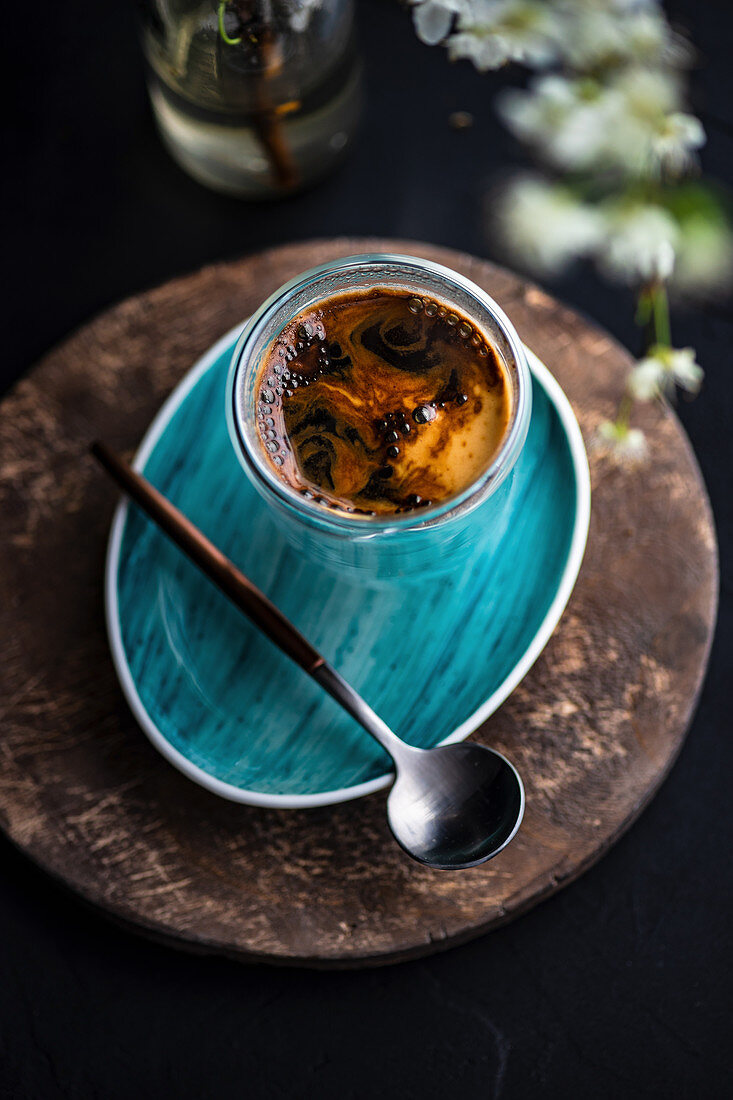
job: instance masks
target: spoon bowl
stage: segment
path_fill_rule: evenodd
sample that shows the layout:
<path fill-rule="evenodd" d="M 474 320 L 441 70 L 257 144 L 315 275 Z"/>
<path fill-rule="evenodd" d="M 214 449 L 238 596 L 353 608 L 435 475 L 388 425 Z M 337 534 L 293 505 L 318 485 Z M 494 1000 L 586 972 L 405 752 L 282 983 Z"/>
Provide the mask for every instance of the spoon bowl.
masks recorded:
<path fill-rule="evenodd" d="M 478 865 L 493 857 L 511 841 L 521 824 L 525 802 L 523 784 L 514 766 L 495 750 L 472 743 L 459 743 L 428 750 L 407 748 L 396 755 L 397 778 L 388 798 L 388 821 L 395 839 L 406 852 L 420 862 L 442 870 L 458 870 Z"/>

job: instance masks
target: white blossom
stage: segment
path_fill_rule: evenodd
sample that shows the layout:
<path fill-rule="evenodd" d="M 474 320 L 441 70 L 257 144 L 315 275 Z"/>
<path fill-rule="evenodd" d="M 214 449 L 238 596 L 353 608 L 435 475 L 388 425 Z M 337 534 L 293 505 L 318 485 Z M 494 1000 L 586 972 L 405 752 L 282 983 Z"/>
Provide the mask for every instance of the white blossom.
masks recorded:
<path fill-rule="evenodd" d="M 601 67 L 611 67 L 627 63 L 636 63 L 646 66 L 659 66 L 663 64 L 683 64 L 688 57 L 684 41 L 672 31 L 657 3 L 622 2 L 622 0 L 555 0 L 556 18 L 563 23 L 563 34 L 558 38 L 563 58 L 573 68 L 580 71 L 596 71 Z"/>
<path fill-rule="evenodd" d="M 498 109 L 505 122 L 518 138 L 533 145 L 548 162 L 564 170 L 601 170 L 612 168 L 626 175 L 658 175 L 661 167 L 678 173 L 692 162 L 693 151 L 705 141 L 702 127 L 695 117 L 676 111 L 681 96 L 676 78 L 662 72 L 650 72 L 634 67 L 625 70 L 604 84 L 589 76 L 571 79 L 555 74 L 535 79 L 527 91 L 509 90 L 498 98 Z"/>
<path fill-rule="evenodd" d="M 562 41 L 564 59 L 575 69 L 595 69 L 612 58 L 621 57 L 625 54 L 627 44 L 623 26 L 623 21 L 610 5 L 605 9 L 588 6 L 584 11 L 580 5 L 564 5 L 570 9 L 565 23 L 566 33 Z"/>
<path fill-rule="evenodd" d="M 557 51 L 554 39 L 556 21 L 549 6 L 539 0 L 469 0 L 458 15 L 457 32 L 450 36 L 447 45 L 451 60 L 468 58 L 480 72 L 495 69 L 511 61 L 523 62 L 537 66 L 548 64 L 556 58 Z"/>
<path fill-rule="evenodd" d="M 613 79 L 609 82 L 609 88 L 617 94 L 627 114 L 649 124 L 655 123 L 678 105 L 680 97 L 680 85 L 678 76 L 668 71 L 652 70 L 637 66 L 629 66 L 624 69 Z"/>
<path fill-rule="evenodd" d="M 614 203 L 604 209 L 604 236 L 597 253 L 600 266 L 610 276 L 633 284 L 655 280 L 666 281 L 672 273 L 675 261 L 675 248 L 679 235 L 678 225 L 673 217 L 661 207 L 649 204 L 630 205 L 623 203 Z"/>
<path fill-rule="evenodd" d="M 607 98 L 596 82 L 588 80 L 572 81 L 557 75 L 548 75 L 534 81 L 528 91 L 509 90 L 498 98 L 498 109 L 505 122 L 517 137 L 534 145 L 547 160 L 561 168 L 580 169 L 589 167 L 603 158 L 609 129 L 612 124 L 612 112 Z"/>
<path fill-rule="evenodd" d="M 417 36 L 421 41 L 428 45 L 435 45 L 443 41 L 449 34 L 455 15 L 462 10 L 469 4 L 471 0 L 411 0 L 413 7 L 413 22 Z"/>
<path fill-rule="evenodd" d="M 646 401 L 665 394 L 669 395 L 673 390 L 675 385 L 692 393 L 698 393 L 703 377 L 703 370 L 696 361 L 694 348 L 676 349 L 660 346 L 651 349 L 648 355 L 636 364 L 630 373 L 627 384 L 628 391 L 635 400 Z"/>
<path fill-rule="evenodd" d="M 701 122 L 685 110 L 682 70 L 692 57 L 689 44 L 669 27 L 661 0 L 409 0 L 418 37 L 431 44 L 442 42 L 452 59 L 469 58 L 479 70 L 495 69 L 510 61 L 520 61 L 535 71 L 554 64 L 556 72 L 535 77 L 526 90 L 506 90 L 498 99 L 498 109 L 509 129 L 560 174 L 573 173 L 573 188 L 529 177 L 505 190 L 498 225 L 510 247 L 526 265 L 552 274 L 577 257 L 592 255 L 603 272 L 634 285 L 659 280 L 686 291 L 719 288 L 733 276 L 733 235 L 713 197 L 666 189 L 671 177 L 682 176 L 695 166 L 696 153 L 706 140 Z M 647 358 L 636 366 L 629 388 L 640 395 L 655 393 L 672 378 Z M 657 193 L 638 186 L 644 179 L 659 180 L 662 197 L 658 202 L 638 196 Z M 679 384 L 699 385 L 696 371 L 685 372 L 678 359 Z M 577 173 L 588 192 L 589 202 L 578 199 Z"/>
<path fill-rule="evenodd" d="M 677 111 L 681 98 L 679 80 L 674 74 L 632 67 L 625 70 L 609 83 L 605 92 L 609 105 L 610 122 L 605 149 L 605 161 L 631 175 L 658 175 L 661 167 L 670 168 L 674 165 L 685 166 L 691 161 L 692 150 L 704 141 L 704 134 L 698 121 Z"/>
<path fill-rule="evenodd" d="M 691 115 L 675 111 L 666 117 L 651 138 L 651 145 L 653 154 L 664 168 L 672 174 L 679 175 L 693 164 L 693 151 L 701 147 L 706 141 L 704 128 L 698 119 Z"/>
<path fill-rule="evenodd" d="M 566 188 L 548 183 L 536 177 L 525 177 L 506 188 L 501 204 L 500 219 L 501 231 L 509 247 L 530 267 L 548 273 L 557 272 L 574 259 L 591 251 L 601 238 L 603 230 L 602 219 L 595 209 L 583 204 Z"/>
<path fill-rule="evenodd" d="M 627 381 L 627 388 L 631 396 L 637 401 L 650 401 L 661 393 L 664 374 L 664 369 L 659 360 L 653 357 L 647 357 L 636 364 L 630 372 Z"/>
<path fill-rule="evenodd" d="M 696 356 L 694 348 L 685 348 L 683 349 L 670 349 L 665 357 L 666 358 L 668 374 L 677 386 L 691 393 L 698 393 L 704 376 L 703 370 L 696 361 Z"/>
<path fill-rule="evenodd" d="M 600 424 L 591 444 L 593 450 L 605 454 L 626 465 L 634 465 L 639 463 L 647 456 L 648 448 L 645 436 L 641 429 L 631 428 L 626 424 L 609 421 L 605 421 Z"/>

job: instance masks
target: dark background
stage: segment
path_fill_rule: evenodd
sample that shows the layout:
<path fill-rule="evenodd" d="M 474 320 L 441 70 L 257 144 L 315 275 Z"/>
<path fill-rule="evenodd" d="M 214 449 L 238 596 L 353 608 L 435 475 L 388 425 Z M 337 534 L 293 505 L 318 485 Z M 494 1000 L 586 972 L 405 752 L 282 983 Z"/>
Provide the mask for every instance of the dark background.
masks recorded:
<path fill-rule="evenodd" d="M 700 398 L 679 408 L 712 496 L 721 547 L 721 614 L 706 686 L 687 742 L 669 780 L 629 834 L 579 881 L 510 926 L 440 956 L 377 971 L 325 973 L 255 967 L 181 954 L 123 932 L 58 888 L 0 838 L 0 1097 L 359 1097 L 719 1097 L 733 1095 L 731 1015 L 733 924 L 731 673 L 733 650 L 733 554 L 731 319 L 726 305 L 675 311 L 674 343 L 695 346 L 708 375 Z M 367 112 L 356 149 L 345 167 L 313 191 L 286 202 L 254 206 L 215 196 L 188 179 L 165 154 L 151 124 L 131 0 L 47 0 L 6 7 L 2 39 L 15 96 L 5 102 L 4 232 L 5 304 L 0 379 L 3 389 L 69 331 L 121 297 L 206 263 L 295 239 L 346 234 L 412 237 L 495 257 L 484 227 L 485 195 L 496 173 L 517 160 L 520 153 L 492 116 L 491 97 L 507 75 L 479 76 L 468 63 L 450 65 L 442 51 L 418 44 L 408 16 L 389 0 L 359 0 L 360 43 L 367 70 Z M 727 0 L 678 0 L 668 10 L 691 34 L 701 54 L 692 96 L 709 136 L 702 163 L 708 173 L 730 183 L 733 175 L 732 13 Z M 629 295 L 583 271 L 549 287 L 638 351 Z M 449 129 L 448 114 L 458 108 L 475 114 L 475 126 L 464 133 Z"/>

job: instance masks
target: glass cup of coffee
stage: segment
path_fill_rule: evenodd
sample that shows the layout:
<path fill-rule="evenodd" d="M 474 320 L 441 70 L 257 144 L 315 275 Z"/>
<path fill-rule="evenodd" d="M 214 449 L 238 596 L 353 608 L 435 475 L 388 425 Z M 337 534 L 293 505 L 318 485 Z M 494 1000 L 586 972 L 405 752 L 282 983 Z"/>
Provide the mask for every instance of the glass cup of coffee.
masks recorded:
<path fill-rule="evenodd" d="M 281 287 L 252 315 L 237 344 L 228 377 L 226 403 L 229 432 L 240 463 L 298 553 L 345 576 L 374 582 L 423 577 L 464 566 L 475 553 L 496 553 L 510 521 L 514 468 L 526 438 L 531 412 L 531 378 L 523 347 L 507 316 L 479 286 L 444 266 L 412 256 L 369 254 L 343 258 L 309 270 Z"/>

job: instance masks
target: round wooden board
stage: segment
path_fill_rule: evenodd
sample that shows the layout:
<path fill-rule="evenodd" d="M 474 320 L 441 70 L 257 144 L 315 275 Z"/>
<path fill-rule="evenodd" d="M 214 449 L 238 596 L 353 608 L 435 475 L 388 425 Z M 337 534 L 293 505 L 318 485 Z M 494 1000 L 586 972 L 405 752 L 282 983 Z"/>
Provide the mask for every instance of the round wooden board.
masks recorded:
<path fill-rule="evenodd" d="M 197 787 L 160 758 L 135 724 L 116 681 L 105 635 L 102 592 L 105 549 L 116 493 L 86 452 L 95 436 L 130 454 L 165 397 L 202 352 L 287 278 L 330 257 L 371 250 L 415 253 L 449 265 L 484 286 L 510 315 L 522 337 L 558 377 L 573 405 L 586 438 L 614 411 L 630 356 L 608 336 L 522 279 L 470 256 L 413 242 L 341 239 L 288 246 L 182 278 L 122 303 L 77 332 L 17 385 L 0 409 L 0 634 L 5 649 L 0 674 L 0 823 L 14 843 L 42 867 L 118 919 L 176 944 L 254 960 L 343 967 L 393 962 L 467 940 L 522 912 L 583 872 L 628 828 L 663 780 L 681 746 L 704 672 L 716 614 L 717 554 L 710 508 L 699 471 L 681 427 L 668 408 L 646 406 L 638 417 L 650 440 L 654 462 L 639 470 L 621 470 L 592 457 L 593 505 L 589 543 L 578 583 L 559 628 L 525 680 L 477 736 L 509 754 L 525 779 L 528 809 L 519 835 L 504 853 L 483 867 L 457 873 L 433 872 L 406 859 L 386 829 L 385 794 L 315 811 L 276 811 L 231 804 Z"/>

